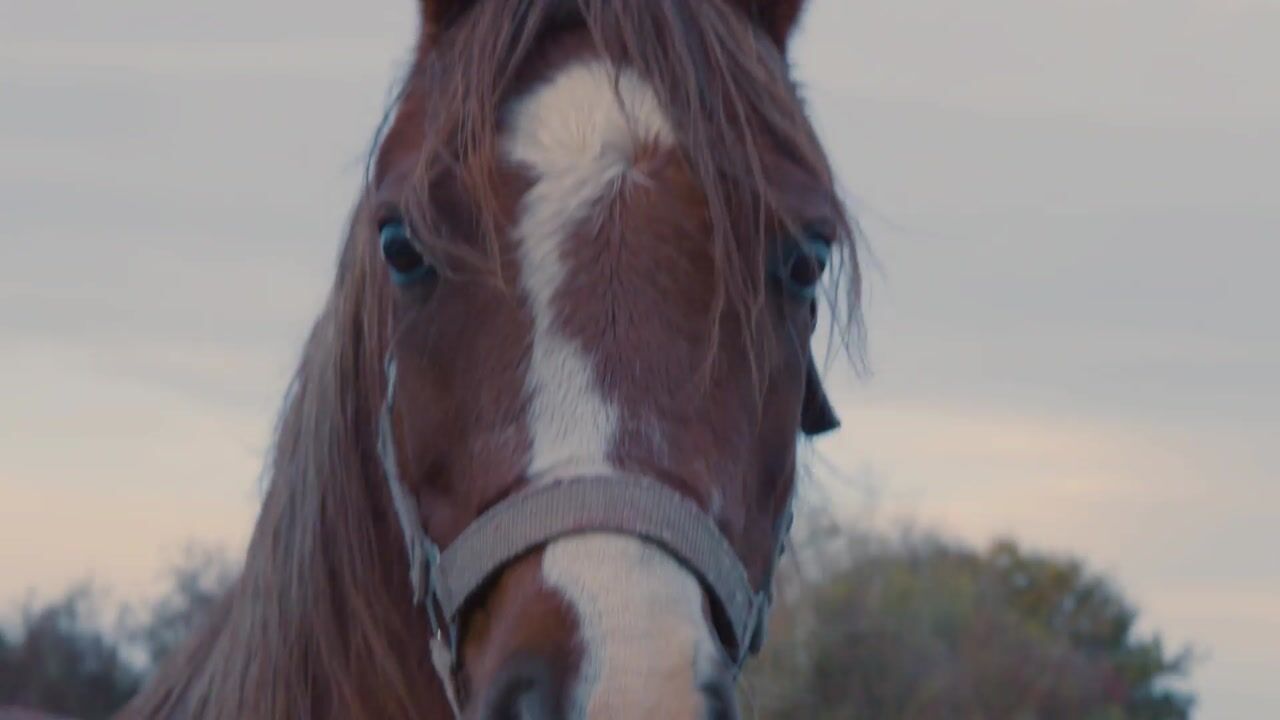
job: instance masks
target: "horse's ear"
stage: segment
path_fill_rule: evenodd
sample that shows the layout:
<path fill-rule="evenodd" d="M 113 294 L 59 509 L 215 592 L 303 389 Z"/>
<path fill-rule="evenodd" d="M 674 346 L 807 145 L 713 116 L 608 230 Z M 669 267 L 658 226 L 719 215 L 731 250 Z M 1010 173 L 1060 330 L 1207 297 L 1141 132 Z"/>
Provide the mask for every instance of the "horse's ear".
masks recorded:
<path fill-rule="evenodd" d="M 795 28 L 802 11 L 808 0 L 732 0 L 751 16 L 760 26 L 780 50 L 785 51 L 787 43 Z"/>
<path fill-rule="evenodd" d="M 471 7 L 476 4 L 477 0 L 419 0 L 424 28 L 427 35 L 433 35 L 446 28 L 455 21 Z"/>
<path fill-rule="evenodd" d="M 810 357 L 807 365 L 800 428 L 805 435 L 812 437 L 836 430 L 841 424 L 825 392 L 814 360 Z"/>

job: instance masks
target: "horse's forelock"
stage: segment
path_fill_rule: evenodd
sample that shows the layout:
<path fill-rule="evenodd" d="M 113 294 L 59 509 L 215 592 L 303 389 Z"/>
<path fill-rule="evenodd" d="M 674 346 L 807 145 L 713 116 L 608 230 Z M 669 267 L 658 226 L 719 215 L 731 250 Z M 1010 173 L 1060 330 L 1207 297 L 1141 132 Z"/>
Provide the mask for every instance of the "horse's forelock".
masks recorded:
<path fill-rule="evenodd" d="M 568 28 L 583 27 L 613 66 L 631 68 L 651 86 L 672 123 L 684 155 L 707 202 L 715 261 L 716 317 L 726 310 L 736 314 L 741 328 L 754 329 L 765 301 L 764 266 L 771 245 L 781 232 L 796 231 L 806 218 L 793 216 L 787 188 L 765 171 L 767 154 L 780 152 L 820 183 L 836 207 L 842 209 L 831 168 L 776 45 L 730 3 L 675 0 L 618 3 L 611 0 L 572 0 L 532 4 L 518 0 L 489 0 L 477 4 L 428 46 L 409 76 L 402 113 L 410 113 L 423 136 L 415 181 L 405 190 L 405 210 L 414 225 L 429 229 L 445 215 L 434 199 L 441 176 L 461 181 L 470 222 L 451 233 L 424 233 L 426 242 L 441 241 L 441 252 L 480 255 L 474 259 L 493 268 L 510 213 L 509 200 L 499 179 L 501 111 L 510 94 L 524 83 L 538 80 L 538 53 L 545 39 Z M 859 350 L 861 280 L 857 255 L 857 227 L 842 210 L 834 216 L 837 258 L 830 287 L 837 333 L 851 352 Z"/>

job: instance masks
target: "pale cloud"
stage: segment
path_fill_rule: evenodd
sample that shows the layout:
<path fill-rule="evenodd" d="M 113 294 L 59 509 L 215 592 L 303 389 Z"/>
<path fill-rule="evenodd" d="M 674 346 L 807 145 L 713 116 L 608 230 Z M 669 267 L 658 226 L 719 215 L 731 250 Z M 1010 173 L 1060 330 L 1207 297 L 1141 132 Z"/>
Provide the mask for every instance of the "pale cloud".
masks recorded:
<path fill-rule="evenodd" d="M 72 354 L 36 347 L 25 350 L 6 347 L 4 391 L 6 412 L 0 419 L 0 564 L 6 569 L 0 580 L 0 597 L 13 598 L 30 585 L 48 594 L 90 573 L 129 598 L 153 590 L 161 564 L 175 559 L 177 549 L 193 538 L 242 547 L 257 506 L 256 479 L 271 428 L 261 410 L 234 409 L 157 383 L 151 377 L 127 377 L 97 368 Z"/>
<path fill-rule="evenodd" d="M 1080 0 L 1030 3 L 1019 0 L 987 0 L 977 3 L 868 1 L 816 3 L 807 25 L 810 41 L 798 49 L 800 65 L 832 89 L 856 92 L 869 98 L 968 108 L 987 115 L 1052 116 L 1075 121 L 1107 121 L 1149 127 L 1274 128 L 1268 121 L 1280 117 L 1280 95 L 1274 91 L 1274 70 L 1280 59 L 1273 33 L 1280 24 L 1280 4 L 1273 1 L 1235 2 L 1212 0 Z"/>
<path fill-rule="evenodd" d="M 88 69 L 99 71 L 133 73 L 144 76 L 177 77 L 197 82 L 211 75 L 251 75 L 259 79 L 280 76 L 292 81 L 312 77 L 331 81 L 345 76 L 364 80 L 374 73 L 386 71 L 387 41 L 383 38 L 285 38 L 273 39 L 203 41 L 156 40 L 138 41 L 105 39 L 55 40 L 10 40 L 0 47 L 0 63 L 10 71 L 37 70 L 44 73 Z"/>

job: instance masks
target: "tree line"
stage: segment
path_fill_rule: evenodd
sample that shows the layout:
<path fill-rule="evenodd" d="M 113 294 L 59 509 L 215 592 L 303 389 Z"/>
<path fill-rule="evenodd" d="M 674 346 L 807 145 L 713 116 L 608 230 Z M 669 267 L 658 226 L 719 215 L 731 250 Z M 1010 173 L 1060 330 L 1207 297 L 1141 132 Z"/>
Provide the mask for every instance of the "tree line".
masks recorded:
<path fill-rule="evenodd" d="M 817 522 L 822 531 L 795 545 L 783 564 L 765 652 L 751 663 L 741 689 L 744 716 L 772 720 L 791 719 L 970 718 L 1128 720 L 1178 720 L 1190 717 L 1195 699 L 1187 684 L 1193 657 L 1186 649 L 1170 650 L 1158 635 L 1142 635 L 1134 629 L 1138 614 L 1114 584 L 1077 560 L 1028 551 L 1005 539 L 981 551 L 931 536 L 858 534 Z M 111 625 L 101 621 L 102 590 L 84 583 L 50 603 L 26 603 L 16 631 L 0 632 L 0 706 L 22 707 L 85 720 L 109 717 L 139 689 L 149 673 L 180 643 L 234 578 L 234 565 L 221 552 L 194 548 L 169 572 L 169 591 L 150 605 L 126 608 Z"/>

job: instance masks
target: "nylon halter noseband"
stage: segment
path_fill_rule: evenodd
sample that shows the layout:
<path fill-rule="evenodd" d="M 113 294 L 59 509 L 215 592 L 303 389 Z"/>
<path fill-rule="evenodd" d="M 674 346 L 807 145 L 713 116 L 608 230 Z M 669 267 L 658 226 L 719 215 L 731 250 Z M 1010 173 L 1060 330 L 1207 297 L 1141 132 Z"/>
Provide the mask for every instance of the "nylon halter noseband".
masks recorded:
<path fill-rule="evenodd" d="M 657 546 L 694 573 L 710 595 L 719 613 L 721 643 L 736 669 L 740 670 L 748 656 L 761 650 L 771 599 L 772 561 L 762 589 L 754 589 L 739 556 L 711 518 L 691 500 L 654 479 L 636 475 L 574 476 L 522 489 L 480 515 L 448 547 L 441 549 L 420 524 L 417 505 L 399 475 L 393 424 L 396 362 L 389 354 L 386 366 L 387 386 L 378 426 L 378 452 L 407 547 L 415 602 L 424 604 L 433 631 L 432 656 L 456 715 L 459 711 L 452 680 L 459 665 L 459 626 L 464 606 L 486 581 L 517 557 L 563 537 L 590 532 L 614 533 L 637 538 Z M 775 562 L 792 522 L 789 506 L 779 536 Z"/>

